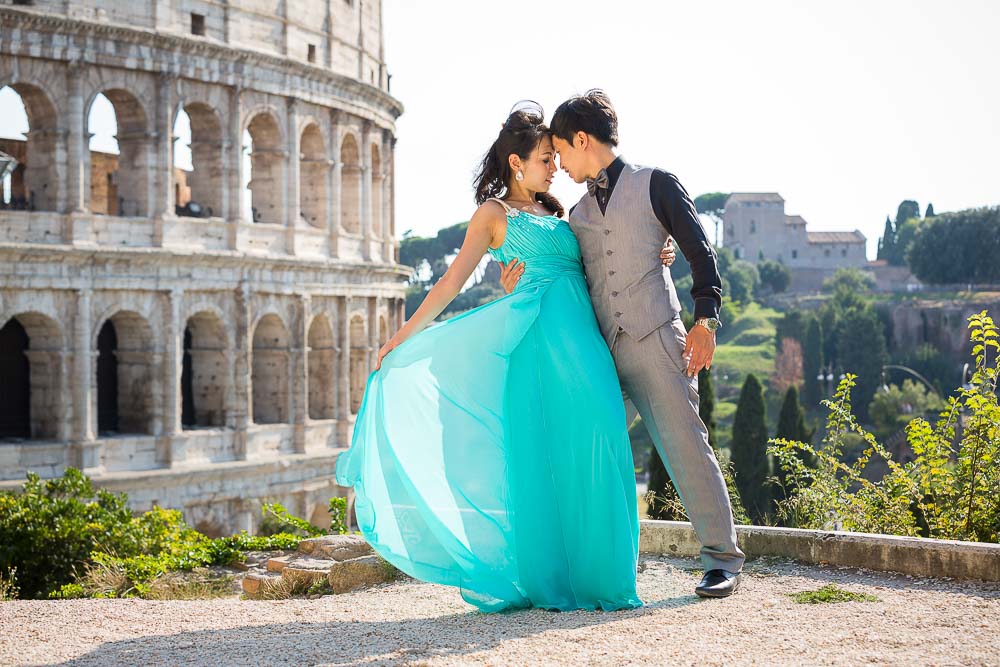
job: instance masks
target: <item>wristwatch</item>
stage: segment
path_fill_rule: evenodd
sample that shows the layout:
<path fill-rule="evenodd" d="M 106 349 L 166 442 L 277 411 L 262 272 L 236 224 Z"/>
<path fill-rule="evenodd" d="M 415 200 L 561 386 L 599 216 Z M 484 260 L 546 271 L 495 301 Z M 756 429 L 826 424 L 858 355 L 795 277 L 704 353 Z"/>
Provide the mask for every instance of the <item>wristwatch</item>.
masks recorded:
<path fill-rule="evenodd" d="M 716 318 L 703 317 L 698 319 L 693 323 L 696 325 L 701 325 L 709 331 L 715 333 L 721 326 L 720 320 Z"/>

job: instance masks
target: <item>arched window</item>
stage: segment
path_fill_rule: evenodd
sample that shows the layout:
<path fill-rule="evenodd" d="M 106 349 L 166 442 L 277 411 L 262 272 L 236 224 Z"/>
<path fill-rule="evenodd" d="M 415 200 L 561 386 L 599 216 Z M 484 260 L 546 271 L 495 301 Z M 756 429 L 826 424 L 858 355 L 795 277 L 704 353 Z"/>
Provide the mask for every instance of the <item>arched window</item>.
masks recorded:
<path fill-rule="evenodd" d="M 226 422 L 225 397 L 228 386 L 229 371 L 226 356 L 227 337 L 224 324 L 216 314 L 208 311 L 202 311 L 189 318 L 184 331 L 183 358 L 181 383 L 182 391 L 182 424 L 185 428 L 225 426 Z"/>
<path fill-rule="evenodd" d="M 361 201 L 360 197 L 361 175 L 361 164 L 357 143 L 352 135 L 347 135 L 342 142 L 340 154 L 342 187 L 341 206 L 341 219 L 344 230 L 349 233 L 359 234 L 361 230 Z"/>
<path fill-rule="evenodd" d="M 334 375 L 335 353 L 332 327 L 325 316 L 319 315 L 314 318 L 308 332 L 308 353 L 307 363 L 308 369 L 309 415 L 310 419 L 331 419 L 335 417 L 334 389 Z"/>
<path fill-rule="evenodd" d="M 300 144 L 300 215 L 312 227 L 325 228 L 327 221 L 328 178 L 329 163 L 327 159 L 323 136 L 316 124 L 310 124 L 303 131 Z"/>
<path fill-rule="evenodd" d="M 289 418 L 289 338 L 287 329 L 279 317 L 272 313 L 264 316 L 256 326 L 253 337 L 252 364 L 252 395 L 253 421 L 258 424 L 287 423 Z"/>
<path fill-rule="evenodd" d="M 120 311 L 103 323 L 97 341 L 98 360 L 97 364 L 98 424 L 98 433 L 151 434 L 153 423 L 153 398 L 152 389 L 157 379 L 154 371 L 152 330 L 146 320 L 136 312 Z"/>
<path fill-rule="evenodd" d="M 0 88 L 0 108 L 8 109 L 0 139 L 0 151 L 17 160 L 17 167 L 4 178 L 3 190 L 0 194 L 0 208 L 24 210 L 57 211 L 60 189 L 57 148 L 59 133 L 57 112 L 49 97 L 39 88 L 32 85 L 20 83 Z"/>
<path fill-rule="evenodd" d="M 140 217 L 148 215 L 148 188 L 151 144 L 145 111 L 136 97 L 123 89 L 111 89 L 97 95 L 93 101 L 88 116 L 88 131 L 91 135 L 90 145 L 91 175 L 91 210 L 100 214 Z"/>
<path fill-rule="evenodd" d="M 197 217 L 221 217 L 223 213 L 223 147 L 221 123 L 217 114 L 210 106 L 200 103 L 193 103 L 185 106 L 178 112 L 174 127 L 175 211 L 178 215 Z"/>
<path fill-rule="evenodd" d="M 278 224 L 284 224 L 285 218 L 282 195 L 284 188 L 284 157 L 281 134 L 276 119 L 269 113 L 263 112 L 254 116 L 244 133 L 244 154 L 248 156 L 248 161 L 245 165 L 246 183 L 250 195 L 247 215 L 248 221 Z"/>

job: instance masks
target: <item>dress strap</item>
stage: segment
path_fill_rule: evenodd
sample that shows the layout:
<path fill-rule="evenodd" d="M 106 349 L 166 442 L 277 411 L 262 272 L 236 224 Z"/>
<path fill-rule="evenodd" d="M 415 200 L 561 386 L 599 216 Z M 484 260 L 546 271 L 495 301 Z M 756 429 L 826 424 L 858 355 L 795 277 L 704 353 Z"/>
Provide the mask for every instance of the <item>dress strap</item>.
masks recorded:
<path fill-rule="evenodd" d="M 495 201 L 501 205 L 509 215 L 512 211 L 514 209 L 501 199 L 497 197 L 491 197 L 486 201 Z"/>

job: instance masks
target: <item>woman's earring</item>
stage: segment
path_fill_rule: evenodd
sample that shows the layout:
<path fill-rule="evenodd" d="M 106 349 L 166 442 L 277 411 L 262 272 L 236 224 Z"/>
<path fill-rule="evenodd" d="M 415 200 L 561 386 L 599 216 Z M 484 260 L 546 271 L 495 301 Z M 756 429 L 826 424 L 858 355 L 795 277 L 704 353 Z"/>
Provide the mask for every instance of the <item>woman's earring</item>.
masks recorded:
<path fill-rule="evenodd" d="M 517 182 L 523 181 L 524 176 L 521 170 L 518 170 L 516 173 L 515 178 Z"/>

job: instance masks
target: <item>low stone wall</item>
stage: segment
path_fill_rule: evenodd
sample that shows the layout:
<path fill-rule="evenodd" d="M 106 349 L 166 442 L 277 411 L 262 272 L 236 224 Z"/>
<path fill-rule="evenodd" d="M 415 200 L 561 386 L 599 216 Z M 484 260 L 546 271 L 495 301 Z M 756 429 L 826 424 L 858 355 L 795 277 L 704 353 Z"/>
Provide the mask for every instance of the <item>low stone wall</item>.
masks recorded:
<path fill-rule="evenodd" d="M 824 531 L 756 526 L 737 526 L 739 544 L 749 558 L 764 556 L 788 557 L 805 563 L 825 564 L 862 568 L 920 576 L 974 579 L 995 582 L 1000 581 L 1000 544 L 992 544 L 833 531 Z M 640 548 L 641 553 L 697 557 L 701 546 L 689 522 L 641 521 Z"/>

